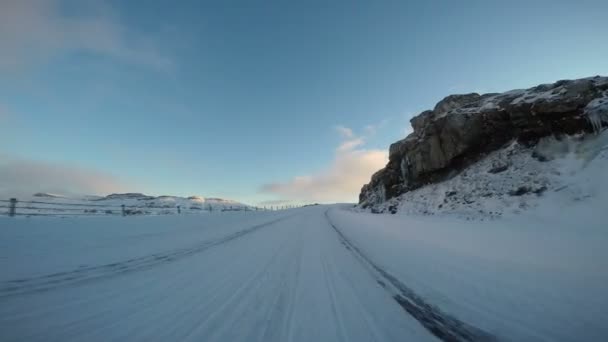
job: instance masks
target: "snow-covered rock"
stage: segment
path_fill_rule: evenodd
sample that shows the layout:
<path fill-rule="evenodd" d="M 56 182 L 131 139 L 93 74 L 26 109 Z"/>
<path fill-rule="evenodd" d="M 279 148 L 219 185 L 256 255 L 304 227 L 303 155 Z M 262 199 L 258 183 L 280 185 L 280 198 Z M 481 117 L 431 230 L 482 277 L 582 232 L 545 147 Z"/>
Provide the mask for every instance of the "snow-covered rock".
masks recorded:
<path fill-rule="evenodd" d="M 361 206 L 365 208 L 383 206 L 387 201 L 430 184 L 435 184 L 452 178 L 493 152 L 504 148 L 514 141 L 521 143 L 514 153 L 517 155 L 528 147 L 533 146 L 544 137 L 555 135 L 573 135 L 582 133 L 599 132 L 608 124 L 608 77 L 596 76 L 577 80 L 565 80 L 550 84 L 545 84 L 524 90 L 514 90 L 497 94 L 480 94 L 450 95 L 439 102 L 434 109 L 425 111 L 410 120 L 414 131 L 407 138 L 390 145 L 388 165 L 372 176 L 370 183 L 363 186 L 359 197 Z"/>
<path fill-rule="evenodd" d="M 551 201 L 560 203 L 565 207 L 573 203 L 596 198 L 600 196 L 608 197 L 608 182 L 605 177 L 605 171 L 608 166 L 608 130 L 598 135 L 565 136 L 558 139 L 551 137 L 543 138 L 534 146 L 525 145 L 515 141 L 481 159 L 453 177 L 444 181 L 427 185 L 404 193 L 386 201 L 379 201 L 370 207 L 372 211 L 378 213 L 393 213 L 423 215 L 453 215 L 466 219 L 493 219 L 520 213 L 527 210 L 537 208 Z"/>

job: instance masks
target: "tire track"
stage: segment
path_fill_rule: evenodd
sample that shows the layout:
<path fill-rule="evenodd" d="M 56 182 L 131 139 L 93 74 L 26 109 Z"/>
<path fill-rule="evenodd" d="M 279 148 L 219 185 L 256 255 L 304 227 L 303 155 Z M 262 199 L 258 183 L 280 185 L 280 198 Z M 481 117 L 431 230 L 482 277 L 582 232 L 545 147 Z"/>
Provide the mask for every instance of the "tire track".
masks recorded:
<path fill-rule="evenodd" d="M 112 263 L 86 267 L 81 267 L 68 271 L 54 273 L 37 277 L 17 279 L 0 282 L 0 299 L 20 295 L 51 290 L 57 288 L 130 273 L 148 269 L 164 264 L 170 263 L 198 253 L 204 252 L 208 249 L 234 240 L 263 228 L 277 223 L 290 218 L 294 214 L 253 226 L 226 236 L 206 241 L 193 246 L 153 254 Z"/>
<path fill-rule="evenodd" d="M 334 319 L 337 323 L 337 330 L 339 337 L 339 341 L 348 341 L 346 334 L 347 329 L 346 328 L 339 310 L 339 305 L 337 300 L 336 287 L 335 283 L 333 279 L 333 275 L 328 264 L 326 257 L 322 257 L 321 264 L 323 271 L 323 276 L 325 284 L 326 289 L 328 292 L 330 300 L 330 305 L 332 313 Z"/>
<path fill-rule="evenodd" d="M 252 294 L 258 293 L 260 288 L 265 287 L 265 280 L 272 275 L 272 268 L 278 263 L 286 262 L 283 258 L 278 257 L 286 251 L 289 240 L 285 239 L 273 252 L 266 262 L 237 287 L 221 304 L 214 309 L 212 314 L 197 323 L 182 340 L 187 341 L 199 332 L 204 331 L 211 332 L 207 337 L 208 340 L 216 340 L 221 336 L 225 335 L 227 331 L 232 331 L 234 326 L 236 326 L 234 319 L 244 311 L 246 307 L 258 307 L 263 308 L 253 300 Z M 242 330 L 241 333 L 246 334 L 251 332 Z M 254 340 L 252 337 L 246 340 Z M 214 298 L 219 300 L 219 297 Z M 221 322 L 224 324 L 217 324 Z"/>
<path fill-rule="evenodd" d="M 437 307 L 428 303 L 421 297 L 395 277 L 376 264 L 345 236 L 330 219 L 328 214 L 329 208 L 324 214 L 328 223 L 337 234 L 343 246 L 352 253 L 354 257 L 362 263 L 375 279 L 379 286 L 386 290 L 399 305 L 411 316 L 427 329 L 431 333 L 442 341 L 451 342 L 484 342 L 497 341 L 496 337 L 478 328 L 464 322 L 442 311 Z"/>

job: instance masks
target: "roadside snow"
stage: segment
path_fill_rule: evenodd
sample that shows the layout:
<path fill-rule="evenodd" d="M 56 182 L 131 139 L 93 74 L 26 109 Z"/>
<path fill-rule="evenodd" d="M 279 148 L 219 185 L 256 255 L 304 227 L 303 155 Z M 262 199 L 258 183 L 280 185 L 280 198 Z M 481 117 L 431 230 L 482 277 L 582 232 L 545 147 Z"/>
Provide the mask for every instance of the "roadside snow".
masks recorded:
<path fill-rule="evenodd" d="M 369 214 L 340 209 L 330 211 L 331 220 L 360 248 L 374 261 L 411 288 L 427 301 L 466 322 L 475 322 L 476 326 L 503 339 L 517 341 L 600 341 L 608 335 L 608 290 L 608 272 L 606 267 L 608 239 L 606 204 L 608 195 L 593 202 L 565 203 L 550 201 L 531 213 L 496 221 L 470 222 L 448 217 L 435 217 Z"/>

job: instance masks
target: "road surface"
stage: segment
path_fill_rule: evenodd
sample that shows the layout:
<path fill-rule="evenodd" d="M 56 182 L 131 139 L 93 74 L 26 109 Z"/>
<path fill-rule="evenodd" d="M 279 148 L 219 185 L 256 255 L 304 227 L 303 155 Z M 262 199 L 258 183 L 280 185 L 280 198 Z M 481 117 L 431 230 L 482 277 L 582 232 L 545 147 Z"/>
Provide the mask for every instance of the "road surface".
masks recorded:
<path fill-rule="evenodd" d="M 440 325 L 454 323 L 437 316 L 442 312 L 426 312 L 416 300 L 400 294 L 399 285 L 358 253 L 332 224 L 326 214 L 328 207 L 319 206 L 256 216 L 253 220 L 244 215 L 231 223 L 231 227 L 209 234 L 210 229 L 203 225 L 171 234 L 187 234 L 187 238 L 177 240 L 151 233 L 134 236 L 133 241 L 116 247 L 125 250 L 131 244 L 137 250 L 126 254 L 123 259 L 105 263 L 103 257 L 89 256 L 87 264 L 68 268 L 77 256 L 53 266 L 62 271 L 45 273 L 43 268 L 25 272 L 34 275 L 17 277 L 19 264 L 12 270 L 15 276 L 0 283 L 0 341 L 336 341 L 388 341 L 475 340 L 491 340 L 478 331 Z M 32 258 L 24 258 L 24 263 L 34 263 Z"/>

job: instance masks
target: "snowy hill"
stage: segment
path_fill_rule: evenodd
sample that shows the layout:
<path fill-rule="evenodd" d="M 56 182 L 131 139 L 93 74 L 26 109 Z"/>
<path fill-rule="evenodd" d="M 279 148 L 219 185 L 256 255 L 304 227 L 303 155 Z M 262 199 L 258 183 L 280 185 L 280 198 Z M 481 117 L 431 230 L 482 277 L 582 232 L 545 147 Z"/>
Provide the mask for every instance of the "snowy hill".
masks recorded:
<path fill-rule="evenodd" d="M 104 197 L 96 196 L 64 196 L 42 193 L 37 193 L 28 198 L 19 198 L 17 205 L 17 215 L 56 215 L 60 216 L 75 215 L 122 215 L 123 205 L 127 215 L 160 215 L 182 213 L 184 214 L 231 210 L 250 210 L 249 206 L 235 201 L 216 198 L 206 198 L 199 196 L 182 197 L 176 196 L 151 196 L 139 193 L 133 193 L 111 194 Z"/>
<path fill-rule="evenodd" d="M 48 193 L 38 192 L 40 193 L 37 193 L 33 194 L 33 197 L 50 198 L 63 198 L 64 196 L 56 194 Z"/>

